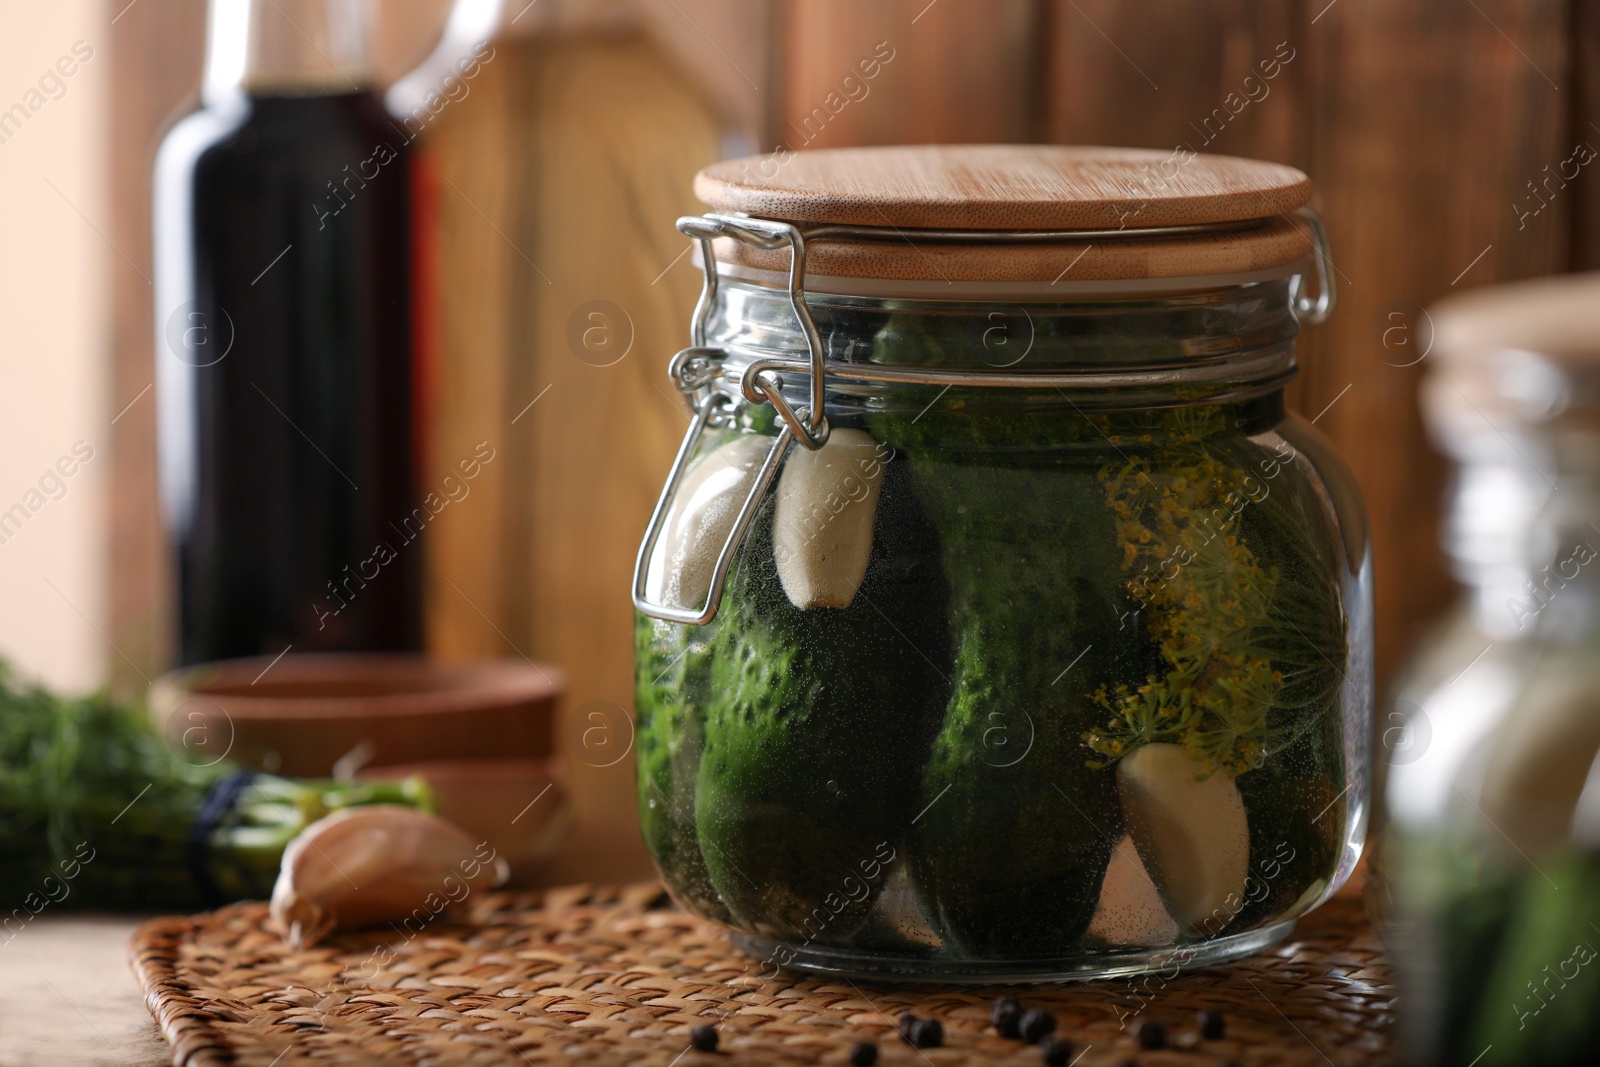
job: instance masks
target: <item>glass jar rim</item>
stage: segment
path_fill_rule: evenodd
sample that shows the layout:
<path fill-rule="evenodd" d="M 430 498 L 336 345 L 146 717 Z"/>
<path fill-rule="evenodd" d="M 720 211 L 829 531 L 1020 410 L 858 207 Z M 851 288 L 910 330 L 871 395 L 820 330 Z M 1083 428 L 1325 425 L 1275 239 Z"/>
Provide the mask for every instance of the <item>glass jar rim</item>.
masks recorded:
<path fill-rule="evenodd" d="M 746 377 L 770 373 L 806 377 L 818 358 L 831 385 L 871 391 L 874 386 L 972 387 L 987 390 L 1089 389 L 1156 383 L 1187 383 L 1208 391 L 1233 384 L 1249 395 L 1282 387 L 1295 373 L 1293 350 L 1300 323 L 1291 301 L 1291 282 L 1280 276 L 1223 287 L 1207 287 L 1179 293 L 1128 293 L 1042 302 L 957 298 L 945 293 L 918 299 L 806 290 L 804 303 L 818 346 L 792 311 L 792 293 L 719 272 L 719 284 L 706 311 L 706 330 L 697 333 L 697 345 L 679 354 L 682 361 L 716 363 L 721 386 L 737 396 Z M 862 344 L 898 318 L 909 326 L 925 322 L 934 330 L 929 359 L 883 358 Z M 1016 329 L 1021 354 L 991 348 L 991 335 Z M 1099 333 L 1078 334 L 1079 323 L 1099 323 Z M 684 368 L 676 363 L 670 374 L 677 380 Z M 1064 333 L 1050 324 L 1068 324 Z"/>

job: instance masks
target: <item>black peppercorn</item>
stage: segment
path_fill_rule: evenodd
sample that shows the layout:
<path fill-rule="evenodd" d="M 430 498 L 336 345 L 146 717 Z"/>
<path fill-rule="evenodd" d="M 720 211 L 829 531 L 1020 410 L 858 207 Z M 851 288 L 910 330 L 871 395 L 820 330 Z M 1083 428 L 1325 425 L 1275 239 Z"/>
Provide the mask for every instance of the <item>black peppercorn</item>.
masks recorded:
<path fill-rule="evenodd" d="M 1200 1035 L 1204 1040 L 1216 1040 L 1224 1037 L 1226 1030 L 1225 1018 L 1219 1011 L 1207 1009 L 1200 1011 L 1196 1017 Z"/>
<path fill-rule="evenodd" d="M 711 1052 L 717 1050 L 719 1038 L 716 1028 L 711 1025 L 701 1025 L 693 1028 L 690 1033 L 690 1042 L 692 1047 L 698 1051 Z"/>
<path fill-rule="evenodd" d="M 1014 1039 L 1019 1036 L 1019 1022 L 1023 1012 L 1020 1002 L 1014 997 L 1005 996 L 997 999 L 991 1007 L 990 1018 L 998 1034 L 1002 1037 Z"/>
<path fill-rule="evenodd" d="M 903 1038 L 909 1041 L 912 1028 L 918 1021 L 918 1017 L 913 1013 L 908 1011 L 901 1014 L 898 1018 L 896 1028 L 898 1034 Z"/>
<path fill-rule="evenodd" d="M 1137 1036 L 1140 1047 L 1147 1050 L 1155 1050 L 1167 1048 L 1167 1036 L 1165 1028 L 1158 1022 L 1151 1020 L 1140 1023 L 1138 1028 Z"/>
<path fill-rule="evenodd" d="M 1019 1035 L 1025 1043 L 1034 1044 L 1055 1031 L 1057 1024 L 1056 1016 L 1044 1009 L 1032 1009 L 1023 1014 L 1019 1022 Z"/>
<path fill-rule="evenodd" d="M 911 1028 L 908 1037 L 908 1042 L 917 1048 L 934 1048 L 942 1045 L 943 1034 L 942 1025 L 937 1019 L 918 1019 Z"/>
<path fill-rule="evenodd" d="M 850 1059 L 851 1067 L 872 1067 L 878 1062 L 878 1048 L 876 1044 L 870 1041 L 859 1041 L 853 1046 Z"/>
<path fill-rule="evenodd" d="M 1053 1037 L 1046 1037 L 1040 1044 L 1043 1061 L 1048 1067 L 1066 1067 L 1070 1062 L 1074 1046 L 1069 1040 Z"/>

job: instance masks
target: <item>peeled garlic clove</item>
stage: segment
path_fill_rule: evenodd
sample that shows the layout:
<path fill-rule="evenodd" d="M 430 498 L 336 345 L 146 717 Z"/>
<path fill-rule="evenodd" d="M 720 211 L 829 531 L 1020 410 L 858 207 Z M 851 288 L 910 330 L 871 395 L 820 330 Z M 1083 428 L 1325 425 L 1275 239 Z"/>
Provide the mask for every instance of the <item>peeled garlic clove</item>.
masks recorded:
<path fill-rule="evenodd" d="M 654 602 L 697 608 L 705 602 L 718 556 L 773 442 L 768 438 L 746 434 L 722 444 L 696 461 L 686 472 L 672 500 L 647 571 L 646 591 Z"/>
<path fill-rule="evenodd" d="M 1114 849 L 1104 877 L 1096 910 L 1087 931 L 1089 935 L 1113 945 L 1150 947 L 1167 945 L 1176 940 L 1179 931 L 1151 877 L 1147 871 L 1130 837 L 1124 836 Z"/>
<path fill-rule="evenodd" d="M 309 825 L 287 845 L 270 903 L 270 917 L 293 949 L 309 947 L 335 928 L 399 921 L 427 924 L 451 903 L 460 903 L 471 891 L 499 885 L 509 877 L 509 866 L 493 849 L 446 821 L 399 805 L 371 805 L 340 810 Z"/>
<path fill-rule="evenodd" d="M 1518 702 L 1517 729 L 1500 731 L 1485 748 L 1482 792 L 1476 803 L 1486 820 L 1526 855 L 1534 856 L 1568 842 L 1600 748 L 1600 701 L 1594 696 L 1596 679 L 1591 671 L 1564 679 L 1554 670 L 1532 681 Z"/>
<path fill-rule="evenodd" d="M 794 449 L 786 462 L 776 492 L 773 539 L 779 578 L 790 601 L 798 608 L 848 607 L 863 581 L 871 553 L 876 507 L 884 471 L 879 444 L 867 433 L 859 429 L 835 429 L 820 450 Z"/>
<path fill-rule="evenodd" d="M 1213 935 L 1225 927 L 1242 905 L 1249 865 L 1248 823 L 1242 799 L 1234 782 L 1221 770 L 1197 781 L 1208 769 L 1177 744 L 1150 743 L 1123 758 L 1117 766 L 1118 789 L 1127 828 L 1143 862 L 1177 924 L 1191 935 Z"/>
<path fill-rule="evenodd" d="M 942 940 L 928 922 L 918 901 L 907 863 L 899 862 L 890 867 L 873 910 L 873 918 L 869 919 L 869 926 L 886 928 L 892 932 L 889 936 L 909 950 L 939 949 Z"/>

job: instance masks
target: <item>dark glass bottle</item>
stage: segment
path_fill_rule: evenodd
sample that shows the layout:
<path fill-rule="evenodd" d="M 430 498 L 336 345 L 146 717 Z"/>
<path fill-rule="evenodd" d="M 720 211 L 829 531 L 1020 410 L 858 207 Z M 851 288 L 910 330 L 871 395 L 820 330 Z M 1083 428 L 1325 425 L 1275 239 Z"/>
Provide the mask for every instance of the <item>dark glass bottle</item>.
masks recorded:
<path fill-rule="evenodd" d="M 283 652 L 416 649 L 421 645 L 419 523 L 413 520 L 411 199 L 406 142 L 365 80 L 360 0 L 303 0 L 266 4 L 214 0 L 204 108 L 175 126 L 162 146 L 156 169 L 157 373 L 162 498 L 176 562 L 178 662 Z"/>

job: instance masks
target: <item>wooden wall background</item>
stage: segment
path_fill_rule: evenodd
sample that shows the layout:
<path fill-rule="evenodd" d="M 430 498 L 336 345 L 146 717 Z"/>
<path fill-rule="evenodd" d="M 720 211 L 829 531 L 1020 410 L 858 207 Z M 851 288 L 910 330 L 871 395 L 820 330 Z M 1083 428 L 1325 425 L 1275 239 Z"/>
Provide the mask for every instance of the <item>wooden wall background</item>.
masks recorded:
<path fill-rule="evenodd" d="M 1376 560 L 1380 679 L 1389 675 L 1425 621 L 1449 601 L 1450 584 L 1436 546 L 1445 465 L 1426 443 L 1414 403 L 1427 339 L 1419 308 L 1453 290 L 1600 264 L 1600 177 L 1592 166 L 1522 222 L 1532 188 L 1582 141 L 1600 148 L 1600 0 L 1151 0 L 1135 5 L 1103 0 L 608 0 L 509 2 L 494 60 L 427 133 L 442 305 L 434 462 L 441 471 L 476 440 L 490 439 L 503 456 L 430 534 L 429 645 L 442 656 L 528 656 L 561 664 L 572 683 L 562 726 L 580 806 L 580 830 L 549 879 L 620 877 L 647 869 L 632 818 L 628 578 L 635 544 L 685 421 L 664 381 L 665 358 L 683 343 L 698 281 L 671 220 L 695 207 L 687 184 L 695 168 L 730 151 L 875 143 L 1041 141 L 1193 148 L 1284 161 L 1310 173 L 1331 232 L 1341 291 L 1333 321 L 1302 336 L 1302 374 L 1291 395 L 1354 467 L 1371 513 Z M 149 261 L 149 169 L 160 133 L 191 105 L 199 74 L 202 0 L 141 0 L 111 27 L 115 80 L 113 243 L 135 263 Z M 168 602 L 154 485 L 154 405 L 140 403 L 114 427 L 112 640 L 151 676 L 164 664 Z M 129 270 L 116 275 L 111 398 L 118 408 L 151 381 L 150 294 Z M 439 23 L 441 0 L 409 0 L 390 6 L 389 62 L 399 70 Z M 568 320 L 601 300 L 626 354 L 610 365 L 568 343 Z M 829 93 L 882 41 L 895 51 L 864 97 L 828 113 Z M 1260 62 L 1278 59 L 1278 76 L 1260 82 Z"/>

